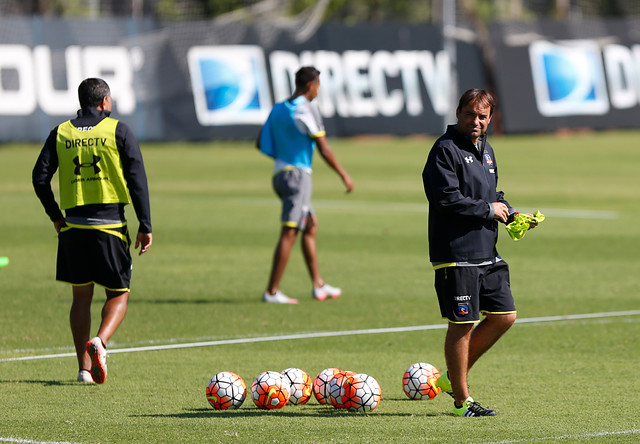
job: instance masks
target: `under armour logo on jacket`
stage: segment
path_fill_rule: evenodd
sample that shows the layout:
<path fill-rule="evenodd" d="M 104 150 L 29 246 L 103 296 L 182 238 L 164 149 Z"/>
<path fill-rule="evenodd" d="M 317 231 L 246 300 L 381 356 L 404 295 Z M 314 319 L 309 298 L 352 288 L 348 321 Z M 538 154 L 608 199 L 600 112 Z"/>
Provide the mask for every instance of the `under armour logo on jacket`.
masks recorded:
<path fill-rule="evenodd" d="M 81 168 L 86 167 L 94 167 L 94 173 L 97 174 L 102 170 L 96 165 L 101 159 L 99 156 L 93 155 L 93 162 L 88 162 L 80 163 L 79 157 L 77 156 L 72 160 L 76 166 L 74 170 L 74 175 L 81 175 Z"/>
<path fill-rule="evenodd" d="M 467 164 L 469 164 L 473 162 L 473 156 L 465 156 L 464 159 Z"/>

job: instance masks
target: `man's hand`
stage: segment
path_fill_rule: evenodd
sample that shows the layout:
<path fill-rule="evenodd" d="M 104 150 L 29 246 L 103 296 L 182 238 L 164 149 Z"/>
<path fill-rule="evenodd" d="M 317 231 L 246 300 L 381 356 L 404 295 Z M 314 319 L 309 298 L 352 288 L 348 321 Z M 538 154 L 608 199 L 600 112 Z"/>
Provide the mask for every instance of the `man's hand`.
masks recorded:
<path fill-rule="evenodd" d="M 340 164 L 329 145 L 326 136 L 322 136 L 313 139 L 317 144 L 318 151 L 323 158 L 331 168 L 339 174 L 345 186 L 348 194 L 352 191 L 354 187 L 353 181 L 344 168 Z"/>
<path fill-rule="evenodd" d="M 59 233 L 62 227 L 66 227 L 67 226 L 64 218 L 53 222 L 56 232 Z"/>
<path fill-rule="evenodd" d="M 354 189 L 354 185 L 353 181 L 349 175 L 345 172 L 342 176 L 342 179 L 347 191 L 347 193 L 349 193 Z"/>
<path fill-rule="evenodd" d="M 507 219 L 508 219 L 509 213 L 508 207 L 504 204 L 500 202 L 492 202 L 491 205 L 493 206 L 494 210 L 494 219 L 498 219 L 504 223 L 506 223 Z"/>
<path fill-rule="evenodd" d="M 529 229 L 533 229 L 533 228 L 537 227 L 538 223 L 535 219 L 534 219 L 529 222 Z M 534 217 L 533 214 L 529 213 L 523 213 L 533 218 Z"/>
<path fill-rule="evenodd" d="M 136 237 L 136 241 L 134 249 L 140 248 L 139 256 L 141 255 L 149 250 L 152 244 L 152 233 L 146 233 L 138 232 Z"/>

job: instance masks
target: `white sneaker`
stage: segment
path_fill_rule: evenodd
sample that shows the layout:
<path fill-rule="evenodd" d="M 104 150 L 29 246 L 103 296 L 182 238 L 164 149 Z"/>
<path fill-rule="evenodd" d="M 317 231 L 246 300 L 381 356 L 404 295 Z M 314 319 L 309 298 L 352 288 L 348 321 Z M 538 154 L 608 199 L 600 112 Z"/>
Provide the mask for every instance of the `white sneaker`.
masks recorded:
<path fill-rule="evenodd" d="M 77 379 L 78 382 L 87 383 L 94 383 L 94 381 L 89 370 L 84 369 L 79 371 Z"/>
<path fill-rule="evenodd" d="M 314 299 L 321 301 L 323 301 L 328 298 L 334 299 L 342 295 L 341 289 L 336 287 L 332 287 L 331 285 L 325 283 L 322 287 L 318 288 L 314 288 L 312 292 Z"/>
<path fill-rule="evenodd" d="M 105 382 L 107 375 L 107 368 L 106 359 L 107 353 L 102 341 L 99 337 L 95 337 L 87 343 L 87 351 L 91 359 L 91 368 L 90 372 L 94 382 L 101 384 Z"/>
<path fill-rule="evenodd" d="M 298 299 L 290 298 L 284 294 L 278 289 L 275 294 L 272 295 L 267 292 L 264 293 L 262 299 L 263 302 L 271 303 L 286 304 L 298 304 Z"/>

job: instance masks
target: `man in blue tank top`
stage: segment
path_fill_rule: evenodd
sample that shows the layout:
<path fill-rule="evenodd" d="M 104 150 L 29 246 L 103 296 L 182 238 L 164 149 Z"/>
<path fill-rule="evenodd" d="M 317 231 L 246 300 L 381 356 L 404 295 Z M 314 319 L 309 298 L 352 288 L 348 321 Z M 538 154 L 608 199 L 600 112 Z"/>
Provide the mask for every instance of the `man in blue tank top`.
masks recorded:
<path fill-rule="evenodd" d="M 316 147 L 329 166 L 339 174 L 348 192 L 353 191 L 353 181 L 338 161 L 328 143 L 321 115 L 317 106 L 312 102 L 317 95 L 320 84 L 319 71 L 313 67 L 302 67 L 297 71 L 295 80 L 296 88 L 291 98 L 274 106 L 258 137 L 257 146 L 260 151 L 274 159 L 274 169 L 272 183 L 275 191 L 282 201 L 281 228 L 280 237 L 275 251 L 268 285 L 262 300 L 271 303 L 298 303 L 297 299 L 288 297 L 278 289 L 287 264 L 291 251 L 299 232 L 302 232 L 302 245 L 305 261 L 311 277 L 313 286 L 312 297 L 317 300 L 340 297 L 341 289 L 331 286 L 324 281 L 319 271 L 317 260 L 316 245 L 317 219 L 310 202 L 312 190 L 312 158 Z"/>

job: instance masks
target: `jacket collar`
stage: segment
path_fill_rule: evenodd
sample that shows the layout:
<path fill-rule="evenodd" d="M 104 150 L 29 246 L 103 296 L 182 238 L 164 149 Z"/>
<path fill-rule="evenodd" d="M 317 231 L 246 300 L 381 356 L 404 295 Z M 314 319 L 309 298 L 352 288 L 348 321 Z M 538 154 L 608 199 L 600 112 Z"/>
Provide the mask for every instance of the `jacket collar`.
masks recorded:
<path fill-rule="evenodd" d="M 112 112 L 101 110 L 99 110 L 95 108 L 83 108 L 77 111 L 77 117 L 80 118 L 84 118 L 88 117 L 99 118 L 109 117 L 111 113 Z"/>

